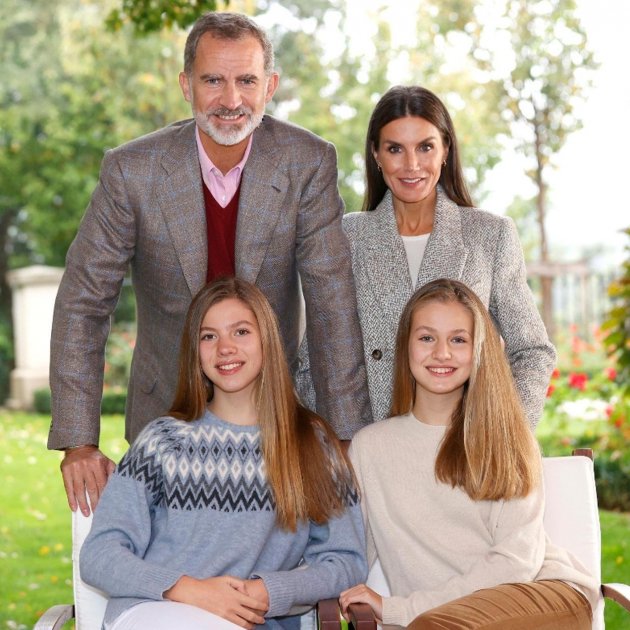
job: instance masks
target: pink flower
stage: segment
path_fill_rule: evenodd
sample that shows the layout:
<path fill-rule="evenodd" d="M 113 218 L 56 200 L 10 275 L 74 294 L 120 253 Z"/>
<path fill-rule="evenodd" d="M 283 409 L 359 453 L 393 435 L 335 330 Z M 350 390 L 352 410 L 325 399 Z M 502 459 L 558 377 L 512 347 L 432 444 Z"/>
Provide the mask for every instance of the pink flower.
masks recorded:
<path fill-rule="evenodd" d="M 617 378 L 617 373 L 616 369 L 612 367 L 608 367 L 605 371 L 606 375 L 609 380 L 613 381 Z"/>
<path fill-rule="evenodd" d="M 554 384 L 550 384 L 548 387 L 546 396 L 549 398 L 550 397 L 551 397 L 556 388 L 556 387 Z"/>
<path fill-rule="evenodd" d="M 568 379 L 568 383 L 571 388 L 577 389 L 581 391 L 585 390 L 588 379 L 587 375 L 584 373 L 570 373 Z"/>
<path fill-rule="evenodd" d="M 560 371 L 558 368 L 554 368 L 553 373 L 552 371 L 551 380 L 556 379 L 560 377 Z"/>

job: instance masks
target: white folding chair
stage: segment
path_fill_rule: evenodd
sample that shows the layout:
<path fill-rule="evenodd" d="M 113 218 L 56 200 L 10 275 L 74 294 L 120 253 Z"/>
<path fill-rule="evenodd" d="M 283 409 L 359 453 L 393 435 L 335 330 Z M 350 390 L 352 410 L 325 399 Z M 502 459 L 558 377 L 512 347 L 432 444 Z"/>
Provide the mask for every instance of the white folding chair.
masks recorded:
<path fill-rule="evenodd" d="M 90 530 L 92 521 L 92 514 L 86 517 L 78 509 L 71 515 L 72 529 L 72 551 L 74 604 L 56 605 L 48 609 L 34 626 L 34 630 L 59 630 L 70 619 L 75 619 L 75 626 L 77 630 L 101 630 L 104 614 L 108 599 L 103 592 L 85 583 L 80 577 L 79 564 L 79 556 L 82 545 Z"/>

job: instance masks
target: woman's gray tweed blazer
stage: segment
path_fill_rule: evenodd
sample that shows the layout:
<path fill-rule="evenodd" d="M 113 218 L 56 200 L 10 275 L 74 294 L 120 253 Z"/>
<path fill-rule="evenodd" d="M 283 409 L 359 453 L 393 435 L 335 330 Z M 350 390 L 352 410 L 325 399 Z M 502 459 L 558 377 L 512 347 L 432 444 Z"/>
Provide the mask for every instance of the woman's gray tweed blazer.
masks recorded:
<path fill-rule="evenodd" d="M 548 337 L 527 282 L 523 255 L 515 225 L 511 219 L 472 208 L 459 207 L 447 197 L 442 188 L 438 186 L 433 230 L 430 235 L 417 279 L 412 283 L 403 242 L 398 232 L 390 191 L 374 211 L 349 213 L 343 217 L 343 226 L 350 243 L 370 395 L 374 421 L 388 417 L 391 399 L 396 330 L 402 310 L 414 290 L 434 279 L 447 278 L 460 280 L 472 289 L 487 307 L 504 340 L 507 357 L 530 424 L 534 427 L 540 418 L 551 372 L 555 363 L 555 350 Z M 298 391 L 306 404 L 312 406 L 314 396 L 308 373 L 308 357 L 305 340 L 300 351 L 301 369 L 298 375 Z"/>

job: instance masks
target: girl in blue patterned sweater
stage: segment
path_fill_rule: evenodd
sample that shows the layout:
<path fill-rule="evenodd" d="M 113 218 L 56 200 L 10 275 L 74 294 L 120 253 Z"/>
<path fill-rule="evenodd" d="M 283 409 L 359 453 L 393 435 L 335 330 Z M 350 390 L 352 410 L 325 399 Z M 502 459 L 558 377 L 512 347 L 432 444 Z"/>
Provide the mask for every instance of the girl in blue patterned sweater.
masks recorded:
<path fill-rule="evenodd" d="M 81 552 L 81 578 L 110 595 L 104 626 L 109 630 L 136 628 L 250 628 L 258 624 L 298 627 L 297 607 L 328 598 L 365 579 L 364 533 L 351 469 L 334 433 L 318 416 L 300 406 L 295 395 L 272 307 L 256 287 L 237 278 L 222 278 L 206 286 L 191 303 L 182 339 L 178 388 L 169 415 L 149 423 L 122 459 L 95 510 L 93 526 Z"/>

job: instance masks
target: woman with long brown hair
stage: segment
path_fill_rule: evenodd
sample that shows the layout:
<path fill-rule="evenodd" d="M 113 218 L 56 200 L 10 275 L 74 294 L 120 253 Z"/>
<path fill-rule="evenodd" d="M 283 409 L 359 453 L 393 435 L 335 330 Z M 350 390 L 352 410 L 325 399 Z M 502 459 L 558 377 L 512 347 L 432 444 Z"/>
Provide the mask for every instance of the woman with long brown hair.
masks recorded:
<path fill-rule="evenodd" d="M 385 598 L 362 583 L 341 594 L 342 609 L 354 602 L 369 603 L 380 622 L 418 629 L 459 629 L 504 628 L 512 630 L 544 626 L 570 630 L 585 630 L 591 628 L 591 605 L 597 601 L 597 584 L 569 553 L 548 543 L 543 527 L 544 501 L 539 450 L 524 415 L 498 333 L 484 305 L 470 289 L 458 281 L 438 279 L 417 290 L 403 310 L 397 334 L 392 411 L 393 417 L 360 430 L 353 439 L 350 452 L 359 484 L 368 539 L 368 561 L 378 557 L 392 594 Z"/>
<path fill-rule="evenodd" d="M 365 576 L 364 537 L 356 490 L 349 462 L 328 424 L 297 403 L 274 312 L 263 294 L 253 285 L 236 278 L 221 278 L 204 287 L 189 306 L 182 340 L 177 391 L 169 414 L 150 423 L 127 452 L 108 483 L 94 515 L 94 524 L 81 552 L 81 578 L 110 595 L 104 623 L 109 630 L 130 630 L 137 623 L 150 628 L 250 628 L 257 624 L 290 628 L 300 621 L 291 616 L 291 608 L 334 596 Z"/>

